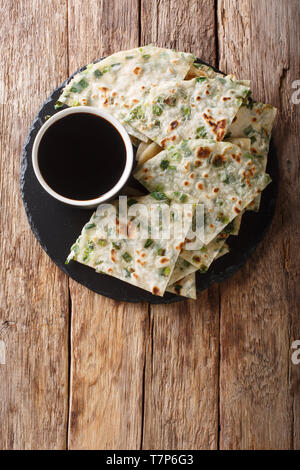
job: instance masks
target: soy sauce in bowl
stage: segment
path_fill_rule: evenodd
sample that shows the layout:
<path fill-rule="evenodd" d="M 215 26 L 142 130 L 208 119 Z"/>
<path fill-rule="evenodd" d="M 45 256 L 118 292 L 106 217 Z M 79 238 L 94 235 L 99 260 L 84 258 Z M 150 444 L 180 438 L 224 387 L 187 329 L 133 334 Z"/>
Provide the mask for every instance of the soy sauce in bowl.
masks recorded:
<path fill-rule="evenodd" d="M 112 116 L 104 111 L 85 106 L 79 106 L 62 110 L 55 114 L 45 122 L 39 131 L 35 139 L 32 152 L 32 163 L 35 174 L 42 187 L 54 198 L 64 203 L 78 207 L 87 208 L 93 208 L 116 197 L 127 182 L 131 174 L 134 159 L 132 143 L 126 130 L 122 124 Z"/>
<path fill-rule="evenodd" d="M 40 143 L 38 153 L 38 165 L 43 178 L 55 192 L 69 199 L 82 200 L 89 200 L 97 198 L 111 190 L 120 179 L 125 168 L 126 160 L 126 150 L 124 142 L 120 134 L 112 124 L 99 116 L 89 113 L 69 114 L 57 121 L 46 131 Z"/>

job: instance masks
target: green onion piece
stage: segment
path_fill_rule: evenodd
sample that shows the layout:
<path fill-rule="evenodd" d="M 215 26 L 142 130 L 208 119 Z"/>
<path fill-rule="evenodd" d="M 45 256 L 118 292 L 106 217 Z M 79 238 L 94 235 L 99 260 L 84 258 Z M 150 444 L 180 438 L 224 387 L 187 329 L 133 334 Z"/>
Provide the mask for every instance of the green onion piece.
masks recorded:
<path fill-rule="evenodd" d="M 125 261 L 129 263 L 131 260 L 132 262 L 132 258 L 131 255 L 127 252 L 125 252 L 122 256 Z"/>
<path fill-rule="evenodd" d="M 155 199 L 160 201 L 165 200 L 167 200 L 168 199 L 165 193 L 156 191 L 155 191 L 151 193 L 150 192 L 150 196 Z"/>
<path fill-rule="evenodd" d="M 147 239 L 145 243 L 144 248 L 148 248 L 149 247 L 154 243 L 152 239 Z"/>
<path fill-rule="evenodd" d="M 55 109 L 58 109 L 60 108 L 65 104 L 60 101 L 57 101 L 55 105 Z"/>
<path fill-rule="evenodd" d="M 160 106 L 156 105 L 153 105 L 152 109 L 152 113 L 157 116 L 160 116 L 162 114 L 163 110 Z"/>
<path fill-rule="evenodd" d="M 102 72 L 98 69 L 97 68 L 94 72 L 95 77 L 98 78 L 101 76 L 102 76 Z"/>
<path fill-rule="evenodd" d="M 202 273 L 208 272 L 206 271 L 208 270 L 207 266 L 203 265 L 201 265 L 199 269 L 199 272 Z"/>
<path fill-rule="evenodd" d="M 170 267 L 165 267 L 161 269 L 161 275 L 167 277 L 169 276 L 171 271 Z"/>
<path fill-rule="evenodd" d="M 197 77 L 196 80 L 196 82 L 200 83 L 205 81 L 209 79 L 206 77 Z"/>
<path fill-rule="evenodd" d="M 188 196 L 186 194 L 182 194 L 180 197 L 180 202 L 184 203 L 188 200 Z"/>
<path fill-rule="evenodd" d="M 85 228 L 87 230 L 91 229 L 97 226 L 96 225 L 95 223 L 90 223 L 86 225 Z"/>
<path fill-rule="evenodd" d="M 204 126 L 202 126 L 196 129 L 196 137 L 199 138 L 205 138 L 207 134 L 207 132 Z"/>
<path fill-rule="evenodd" d="M 113 247 L 118 250 L 121 248 L 121 242 L 112 242 Z"/>
<path fill-rule="evenodd" d="M 253 134 L 254 130 L 252 126 L 250 125 L 243 130 L 244 134 L 244 135 L 249 136 L 252 132 Z"/>
<path fill-rule="evenodd" d="M 125 276 L 127 278 L 131 277 L 131 272 L 126 268 L 124 268 Z"/>
<path fill-rule="evenodd" d="M 163 171 L 164 170 L 168 169 L 169 165 L 169 161 L 167 160 L 162 160 L 160 164 L 160 167 Z"/>
<path fill-rule="evenodd" d="M 157 252 L 158 255 L 160 256 L 164 256 L 165 254 L 165 252 L 166 250 L 162 248 L 159 248 Z"/>

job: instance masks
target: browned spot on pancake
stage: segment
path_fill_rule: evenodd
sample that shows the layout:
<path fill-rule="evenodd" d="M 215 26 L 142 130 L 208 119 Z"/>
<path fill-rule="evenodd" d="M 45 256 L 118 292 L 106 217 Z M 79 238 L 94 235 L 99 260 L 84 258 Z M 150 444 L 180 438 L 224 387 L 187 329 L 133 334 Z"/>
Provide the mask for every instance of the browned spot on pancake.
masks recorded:
<path fill-rule="evenodd" d="M 159 295 L 160 291 L 160 289 L 156 286 L 154 286 L 152 290 L 152 293 L 155 295 Z"/>
<path fill-rule="evenodd" d="M 184 245 L 184 242 L 180 242 L 179 245 L 176 246 L 176 249 L 181 251 Z"/>
<path fill-rule="evenodd" d="M 137 273 L 133 273 L 133 277 L 136 279 L 138 279 L 138 277 L 139 277 Z"/>
<path fill-rule="evenodd" d="M 128 108 L 130 107 L 126 104 L 124 104 L 123 107 Z"/>
<path fill-rule="evenodd" d="M 238 215 L 241 211 L 238 207 L 234 207 L 234 210 Z"/>
<path fill-rule="evenodd" d="M 150 170 L 147 168 L 145 168 L 142 170 L 144 174 L 145 173 L 146 173 Z"/>
<path fill-rule="evenodd" d="M 112 94 L 113 97 L 116 97 L 117 95 L 116 91 L 115 93 L 114 91 Z"/>
<path fill-rule="evenodd" d="M 192 258 L 194 262 L 198 263 L 202 260 L 201 259 L 199 256 L 193 256 L 193 258 Z"/>
<path fill-rule="evenodd" d="M 250 150 L 253 154 L 256 154 L 257 152 L 257 150 L 253 147 L 251 147 Z"/>
<path fill-rule="evenodd" d="M 141 68 L 140 67 L 136 67 L 133 71 L 133 73 L 137 75 L 141 72 Z"/>
<path fill-rule="evenodd" d="M 226 160 L 226 156 L 224 155 L 218 154 L 214 156 L 212 160 L 213 165 L 218 167 L 223 165 Z"/>
<path fill-rule="evenodd" d="M 213 132 L 216 136 L 216 141 L 220 141 L 224 138 L 225 132 L 226 123 L 227 123 L 226 119 L 223 119 L 219 121 L 216 121 L 213 117 L 208 115 L 205 113 L 203 113 L 203 116 L 212 129 Z"/>
<path fill-rule="evenodd" d="M 144 253 L 142 253 L 141 257 L 144 258 L 145 258 L 146 254 Z"/>
<path fill-rule="evenodd" d="M 239 199 L 238 204 L 241 205 L 242 203 L 241 199 L 240 201 Z"/>
<path fill-rule="evenodd" d="M 198 183 L 197 187 L 199 188 L 197 189 L 203 190 L 204 188 L 203 184 L 202 183 Z"/>
<path fill-rule="evenodd" d="M 188 161 L 184 166 L 184 167 L 187 171 L 189 169 L 189 165 L 190 165 Z"/>
<path fill-rule="evenodd" d="M 190 183 L 188 181 L 184 181 L 184 185 L 187 186 L 189 186 Z"/>
<path fill-rule="evenodd" d="M 169 138 L 165 138 L 160 142 L 162 143 L 160 143 L 163 148 L 165 148 L 166 143 L 171 139 Z"/>
<path fill-rule="evenodd" d="M 176 136 L 172 136 L 171 139 L 172 141 L 176 140 Z"/>
<path fill-rule="evenodd" d="M 103 91 L 105 94 L 109 89 L 106 87 L 99 87 L 99 90 Z"/>
<path fill-rule="evenodd" d="M 214 224 L 210 224 L 210 228 L 214 228 Z"/>
<path fill-rule="evenodd" d="M 144 262 L 139 259 L 136 261 L 142 266 L 143 266 L 147 263 L 146 262 L 145 260 Z"/>
<path fill-rule="evenodd" d="M 174 105 L 174 97 L 168 97 L 163 100 L 165 104 L 172 105 L 170 106 Z M 173 91 L 174 93 L 174 90 Z"/>
<path fill-rule="evenodd" d="M 235 116 L 232 122 L 234 123 L 237 119 L 237 117 Z"/>
<path fill-rule="evenodd" d="M 165 257 L 160 259 L 160 263 L 163 264 L 167 263 L 169 260 L 169 258 Z"/>
<path fill-rule="evenodd" d="M 111 251 L 111 260 L 114 262 L 116 262 L 116 255 L 115 257 L 116 253 L 116 251 L 117 250 L 113 249 Z"/>
<path fill-rule="evenodd" d="M 237 199 L 234 197 L 232 197 L 232 201 L 235 201 Z"/>
<path fill-rule="evenodd" d="M 196 151 L 197 158 L 208 158 L 211 154 L 211 150 L 207 147 L 199 147 Z"/>
<path fill-rule="evenodd" d="M 232 98 L 230 97 L 223 97 L 223 100 L 224 102 L 229 100 Z"/>
<path fill-rule="evenodd" d="M 214 189 L 213 191 L 216 193 L 219 192 L 219 188 L 217 187 L 215 188 Z"/>
<path fill-rule="evenodd" d="M 195 173 L 192 173 L 188 176 L 192 179 L 193 179 L 195 175 L 193 174 Z"/>
<path fill-rule="evenodd" d="M 197 101 L 200 101 L 201 99 L 200 95 L 199 97 L 198 95 L 196 98 Z"/>
<path fill-rule="evenodd" d="M 202 166 L 202 162 L 199 160 L 195 160 L 197 161 L 193 164 L 197 167 L 198 167 Z"/>
<path fill-rule="evenodd" d="M 257 120 L 258 119 L 254 117 L 253 119 L 252 117 L 252 122 L 256 122 Z"/>
<path fill-rule="evenodd" d="M 204 177 L 207 178 L 208 176 L 207 172 L 205 175 L 204 173 Z"/>
<path fill-rule="evenodd" d="M 135 99 L 133 99 L 132 102 L 135 103 L 139 103 L 139 100 Z"/>
<path fill-rule="evenodd" d="M 113 271 L 113 269 L 112 268 L 108 268 L 107 272 L 110 273 L 114 272 Z"/>
<path fill-rule="evenodd" d="M 178 126 L 179 122 L 176 120 L 175 120 L 171 122 L 170 125 L 170 129 L 172 129 L 172 130 L 176 128 Z"/>
<path fill-rule="evenodd" d="M 108 100 L 107 97 L 103 103 L 103 106 L 107 106 L 108 104 Z"/>

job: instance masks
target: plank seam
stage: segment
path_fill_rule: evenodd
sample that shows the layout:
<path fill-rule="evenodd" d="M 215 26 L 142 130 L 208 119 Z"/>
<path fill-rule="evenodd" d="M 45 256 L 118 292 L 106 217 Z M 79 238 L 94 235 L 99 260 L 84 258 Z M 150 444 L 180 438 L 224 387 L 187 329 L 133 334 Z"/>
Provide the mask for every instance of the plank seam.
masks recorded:
<path fill-rule="evenodd" d="M 221 287 L 222 286 L 218 285 L 218 301 L 219 305 L 218 312 L 219 319 L 218 320 L 218 332 L 219 336 L 218 353 L 218 370 L 217 387 L 218 395 L 217 402 L 218 400 L 217 407 L 217 449 L 220 450 L 220 443 L 221 425 L 220 421 L 221 417 L 221 399 L 220 394 L 221 396 L 220 385 L 221 361 Z"/>
<path fill-rule="evenodd" d="M 66 436 L 66 449 L 69 449 L 70 422 L 71 406 L 71 363 L 72 357 L 71 352 L 71 346 L 72 324 L 72 301 L 70 287 L 70 280 L 68 276 L 68 278 L 68 330 L 68 376 L 67 411 Z M 66 37 L 67 66 L 67 75 L 70 76 L 70 70 L 69 63 L 70 65 L 69 52 L 69 0 L 66 0 L 66 28 L 67 32 Z"/>
<path fill-rule="evenodd" d="M 219 70 L 219 47 L 218 28 L 219 27 L 218 20 L 218 0 L 214 0 L 214 22 L 215 40 L 215 61 L 216 61 L 215 65 Z"/>
<path fill-rule="evenodd" d="M 70 288 L 69 283 L 69 278 L 68 280 L 68 317 L 69 315 L 68 324 L 68 390 L 67 409 L 67 413 L 66 436 L 66 448 L 68 451 L 69 447 L 70 422 L 71 408 L 71 379 L 72 357 L 72 343 L 71 339 L 72 333 L 72 301 Z"/>

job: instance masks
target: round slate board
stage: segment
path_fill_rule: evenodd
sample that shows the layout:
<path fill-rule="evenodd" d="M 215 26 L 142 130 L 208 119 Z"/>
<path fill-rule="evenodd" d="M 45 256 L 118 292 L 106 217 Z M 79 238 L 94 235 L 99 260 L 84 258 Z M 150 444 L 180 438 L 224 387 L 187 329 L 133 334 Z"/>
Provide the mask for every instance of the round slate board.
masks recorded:
<path fill-rule="evenodd" d="M 76 262 L 71 262 L 65 266 L 65 260 L 69 252 L 70 247 L 79 235 L 83 226 L 89 219 L 93 211 L 75 208 L 61 203 L 50 196 L 40 185 L 36 178 L 32 167 L 31 156 L 34 140 L 46 117 L 57 112 L 54 108 L 55 103 L 59 97 L 64 86 L 75 74 L 57 88 L 53 92 L 40 109 L 31 126 L 23 148 L 21 163 L 20 183 L 22 197 L 29 223 L 34 234 L 44 250 L 50 257 L 68 276 L 95 292 L 119 301 L 138 302 L 148 302 L 153 304 L 170 303 L 185 299 L 167 292 L 163 297 L 157 297 L 143 290 L 109 276 L 96 273 L 93 269 Z M 230 247 L 230 253 L 215 261 L 205 275 L 197 273 L 197 292 L 207 288 L 215 282 L 221 282 L 232 275 L 243 266 L 265 235 L 270 225 L 274 213 L 277 193 L 278 169 L 275 151 L 271 142 L 267 172 L 271 175 L 273 181 L 262 194 L 260 211 L 256 213 L 247 211 L 243 216 L 239 236 L 232 236 L 227 240 Z M 198 62 L 207 65 L 204 61 L 198 59 Z M 86 67 L 82 67 L 77 73 Z"/>

